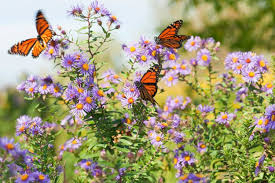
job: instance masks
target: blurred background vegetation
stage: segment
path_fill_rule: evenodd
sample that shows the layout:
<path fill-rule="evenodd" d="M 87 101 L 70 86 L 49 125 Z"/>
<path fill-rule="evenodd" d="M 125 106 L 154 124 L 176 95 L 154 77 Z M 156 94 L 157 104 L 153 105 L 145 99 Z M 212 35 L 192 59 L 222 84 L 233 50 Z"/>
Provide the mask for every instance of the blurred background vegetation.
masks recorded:
<path fill-rule="evenodd" d="M 272 52 L 274 56 L 275 46 L 275 0 L 214 0 L 169 0 L 165 1 L 167 6 L 159 5 L 156 0 L 152 0 L 149 4 L 153 9 L 152 13 L 155 13 L 159 19 L 160 25 L 156 28 L 156 32 L 159 32 L 169 24 L 175 20 L 174 17 L 184 20 L 183 29 L 179 32 L 190 35 L 198 35 L 204 38 L 208 37 L 212 37 L 216 40 L 221 42 L 222 48 L 219 56 L 223 59 L 229 51 L 254 51 L 259 54 L 264 53 L 269 62 Z M 24 100 L 23 96 L 16 91 L 15 86 L 6 86 L 0 90 L 0 136 L 8 135 L 13 136 L 15 129 L 16 119 L 21 115 L 27 114 L 33 116 L 37 115 L 42 117 L 44 115 L 34 111 L 35 106 L 37 106 L 39 102 Z M 165 93 L 159 94 L 156 98 L 159 103 L 163 103 L 168 95 L 181 95 L 194 97 L 191 92 L 190 89 L 181 84 L 169 89 Z M 122 52 L 118 49 L 120 44 L 116 42 L 112 43 L 111 50 L 102 57 L 102 61 L 108 62 L 112 60 L 111 56 L 113 52 Z M 219 68 L 223 69 L 223 60 L 216 64 Z M 124 22 L 123 26 L 127 26 L 127 22 Z M 136 35 L 137 39 L 142 35 Z M 122 60 L 121 57 L 115 60 Z M 117 66 L 119 63 L 112 63 Z M 115 54 L 117 58 L 119 54 Z"/>

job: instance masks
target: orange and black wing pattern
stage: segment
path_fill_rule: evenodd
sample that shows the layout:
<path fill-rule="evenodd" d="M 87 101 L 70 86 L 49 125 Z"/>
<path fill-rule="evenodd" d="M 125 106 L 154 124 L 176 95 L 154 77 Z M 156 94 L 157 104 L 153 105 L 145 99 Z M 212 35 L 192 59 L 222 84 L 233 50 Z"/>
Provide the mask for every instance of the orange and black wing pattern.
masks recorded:
<path fill-rule="evenodd" d="M 153 104 L 157 103 L 154 99 L 153 97 L 156 95 L 158 87 L 157 84 L 159 78 L 160 70 L 161 72 L 161 68 L 160 66 L 156 64 L 147 71 L 143 76 L 140 81 L 136 82 L 135 83 L 138 89 L 139 89 L 140 95 L 143 100 L 147 100 L 151 102 Z"/>
<path fill-rule="evenodd" d="M 12 46 L 8 52 L 10 54 L 16 54 L 24 56 L 27 56 L 30 52 L 32 49 L 32 55 L 34 58 L 38 57 L 41 53 L 47 46 L 46 46 L 49 41 L 51 40 L 53 35 L 49 25 L 43 14 L 41 10 L 39 10 L 36 15 L 36 27 L 38 34 L 37 38 L 33 38 L 22 41 Z"/>
<path fill-rule="evenodd" d="M 182 25 L 183 21 L 182 20 L 178 20 L 168 26 L 167 28 L 163 30 L 159 36 L 155 38 L 156 43 L 164 46 L 170 48 L 179 48 L 182 46 L 182 42 L 190 38 L 190 36 L 182 35 L 177 35 L 178 31 Z"/>

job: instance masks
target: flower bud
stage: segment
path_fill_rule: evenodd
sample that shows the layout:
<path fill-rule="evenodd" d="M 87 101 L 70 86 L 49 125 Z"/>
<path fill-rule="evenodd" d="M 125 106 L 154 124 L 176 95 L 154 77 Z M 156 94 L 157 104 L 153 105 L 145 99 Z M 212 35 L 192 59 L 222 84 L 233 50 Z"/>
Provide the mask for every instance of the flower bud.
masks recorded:
<path fill-rule="evenodd" d="M 117 25 L 116 24 L 115 29 L 119 29 L 120 27 L 120 25 Z"/>
<path fill-rule="evenodd" d="M 65 32 L 67 31 L 63 30 L 60 32 L 64 35 L 67 33 Z"/>
<path fill-rule="evenodd" d="M 97 19 L 98 26 L 99 24 L 101 26 L 102 25 L 102 21 L 99 19 Z"/>

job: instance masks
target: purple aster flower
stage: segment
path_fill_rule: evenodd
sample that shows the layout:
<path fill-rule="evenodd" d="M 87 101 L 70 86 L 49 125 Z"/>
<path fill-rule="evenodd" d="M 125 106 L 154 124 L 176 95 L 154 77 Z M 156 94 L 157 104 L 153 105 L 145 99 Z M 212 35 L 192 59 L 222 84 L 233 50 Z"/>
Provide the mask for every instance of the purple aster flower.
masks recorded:
<path fill-rule="evenodd" d="M 25 91 L 25 88 L 26 84 L 27 83 L 23 82 L 19 84 L 16 88 L 18 91 Z"/>
<path fill-rule="evenodd" d="M 240 64 L 240 61 L 242 57 L 242 53 L 240 52 L 234 52 L 229 54 L 228 54 L 226 58 L 225 59 L 225 67 L 226 69 L 230 69 L 234 70 L 236 67 L 237 66 Z"/>
<path fill-rule="evenodd" d="M 93 1 L 90 6 L 91 6 L 92 10 L 93 9 L 96 14 L 99 14 L 103 16 L 109 16 L 110 14 L 110 12 L 102 5 L 104 4 L 98 4 L 100 3 L 96 0 L 97 1 Z"/>
<path fill-rule="evenodd" d="M 232 65 L 233 72 L 237 74 L 241 74 L 244 67 L 245 66 L 241 63 L 239 63 L 237 62 L 236 64 Z"/>
<path fill-rule="evenodd" d="M 258 162 L 257 160 L 255 167 L 256 167 L 255 172 L 255 174 L 257 177 L 260 171 L 264 161 L 266 157 L 265 155 L 262 155 L 260 159 L 259 160 Z"/>
<path fill-rule="evenodd" d="M 183 137 L 186 135 L 180 132 L 175 131 L 173 134 L 174 136 L 173 141 L 177 144 L 183 142 Z"/>
<path fill-rule="evenodd" d="M 203 142 L 199 142 L 197 146 L 197 150 L 201 153 L 204 153 L 207 149 L 207 147 L 205 143 Z"/>
<path fill-rule="evenodd" d="M 190 52 L 193 51 L 198 50 L 196 49 L 200 48 L 201 44 L 201 38 L 199 36 L 193 37 L 195 36 L 191 36 L 191 38 L 187 40 L 184 46 L 185 49 Z"/>
<path fill-rule="evenodd" d="M 152 145 L 153 145 L 157 147 L 161 146 L 163 143 L 161 140 L 162 140 L 164 136 L 162 135 L 164 134 L 159 134 L 155 132 L 153 132 L 150 138 L 151 140 Z"/>
<path fill-rule="evenodd" d="M 198 64 L 198 60 L 197 62 L 196 58 L 192 58 L 191 60 L 190 58 L 190 64 L 193 66 L 197 66 Z"/>
<path fill-rule="evenodd" d="M 208 105 L 204 105 L 200 104 L 198 107 L 198 110 L 203 113 L 208 113 L 213 111 L 214 109 L 215 108 Z"/>
<path fill-rule="evenodd" d="M 23 168 L 14 163 L 9 164 L 7 165 L 9 169 L 9 175 L 13 177 L 17 175 L 19 171 L 20 172 L 23 171 Z"/>
<path fill-rule="evenodd" d="M 251 52 L 244 52 L 242 55 L 241 60 L 240 62 L 242 63 L 244 67 L 250 70 L 254 68 L 255 67 L 257 63 L 256 58 L 256 54 Z"/>
<path fill-rule="evenodd" d="M 163 78 L 164 79 L 167 86 L 170 87 L 174 85 L 178 82 L 178 77 L 176 72 L 172 71 L 168 72 Z"/>
<path fill-rule="evenodd" d="M 273 94 L 273 87 L 272 83 L 267 83 L 267 84 L 263 86 L 261 90 L 265 92 L 266 92 L 266 94 L 274 95 Z"/>
<path fill-rule="evenodd" d="M 148 117 L 148 120 L 146 120 L 143 122 L 147 127 L 151 127 L 154 128 L 156 124 L 156 117 Z"/>
<path fill-rule="evenodd" d="M 82 117 L 86 115 L 86 113 L 84 109 L 84 104 L 80 102 L 76 104 L 71 106 L 71 112 L 70 110 L 71 114 L 74 114 L 72 115 L 77 116 Z"/>
<path fill-rule="evenodd" d="M 137 61 L 138 59 L 139 64 L 143 66 L 147 66 L 147 65 L 151 64 L 151 61 L 149 56 L 148 53 L 144 52 L 140 52 L 136 57 Z"/>
<path fill-rule="evenodd" d="M 28 116 L 26 115 L 22 115 L 24 116 L 20 116 L 17 120 L 16 129 L 16 135 L 18 136 L 22 134 L 23 133 L 25 133 L 28 126 L 32 119 Z"/>
<path fill-rule="evenodd" d="M 209 50 L 204 48 L 205 49 L 200 49 L 202 50 L 198 51 L 197 56 L 198 64 L 204 66 L 208 66 L 210 62 L 212 57 L 211 58 L 210 52 Z"/>
<path fill-rule="evenodd" d="M 234 114 L 233 113 L 221 112 L 219 116 L 217 116 L 216 122 L 220 123 L 221 124 L 229 125 L 229 122 L 234 118 Z"/>
<path fill-rule="evenodd" d="M 176 61 L 179 57 L 179 55 L 175 52 L 171 50 L 167 52 L 166 51 L 165 57 L 165 61 Z"/>
<path fill-rule="evenodd" d="M 59 45 L 57 44 L 53 46 L 51 44 L 50 46 L 51 42 L 49 42 L 49 44 L 44 53 L 44 54 L 48 59 L 52 59 L 56 58 L 59 54 Z"/>
<path fill-rule="evenodd" d="M 50 183 L 50 179 L 49 179 L 48 175 L 46 175 L 38 171 L 37 171 L 33 173 L 32 174 L 32 175 L 34 178 L 36 182 L 43 183 Z"/>
<path fill-rule="evenodd" d="M 179 182 L 177 183 L 187 183 L 191 182 L 194 183 L 198 183 L 205 182 L 205 178 L 200 174 L 196 174 L 190 173 L 189 174 L 185 174 L 180 176 L 179 178 Z"/>
<path fill-rule="evenodd" d="M 4 138 L 0 138 L 0 148 L 1 148 L 12 154 L 16 153 L 20 148 L 18 143 L 14 143 L 14 139 L 10 139 L 6 137 L 2 137 Z"/>
<path fill-rule="evenodd" d="M 91 110 L 91 109 L 95 108 L 96 104 L 95 101 L 91 95 L 91 92 L 86 90 L 85 90 L 83 94 L 81 96 L 80 94 L 79 100 L 83 105 L 84 103 L 84 109 L 86 112 L 90 112 Z"/>
<path fill-rule="evenodd" d="M 189 75 L 191 72 L 191 68 L 186 64 L 185 60 L 183 60 L 178 69 L 179 73 L 183 75 Z"/>
<path fill-rule="evenodd" d="M 249 69 L 249 67 L 247 67 L 242 70 L 243 80 L 248 83 L 255 83 L 260 79 L 261 75 L 259 72 L 260 71 L 254 71 L 253 69 Z"/>
<path fill-rule="evenodd" d="M 179 116 L 180 115 L 174 114 L 172 117 L 172 127 L 175 128 L 179 127 L 181 120 Z"/>
<path fill-rule="evenodd" d="M 163 66 L 164 69 L 171 69 L 171 71 L 173 71 L 177 73 L 179 72 L 180 64 L 176 62 L 165 62 Z"/>
<path fill-rule="evenodd" d="M 264 73 L 268 71 L 267 64 L 268 63 L 266 59 L 265 59 L 263 55 L 259 55 L 261 56 L 256 56 L 255 60 L 256 58 L 256 66 L 258 70 L 262 73 Z"/>
<path fill-rule="evenodd" d="M 152 44 L 151 41 L 150 41 L 143 36 L 141 36 L 139 43 L 141 46 L 141 47 L 145 48 L 151 45 L 149 44 Z"/>
<path fill-rule="evenodd" d="M 85 59 L 81 59 L 81 61 L 80 59 L 76 65 L 79 69 L 80 73 L 84 75 L 87 75 L 93 72 L 94 71 L 90 71 L 93 70 L 93 69 L 89 63 L 89 61 Z"/>
<path fill-rule="evenodd" d="M 76 138 L 72 138 L 70 139 L 66 142 L 65 143 L 64 148 L 70 152 L 72 152 L 79 148 L 82 144 L 81 140 Z"/>
<path fill-rule="evenodd" d="M 68 70 L 71 70 L 75 65 L 76 61 L 75 56 L 71 55 L 67 54 L 69 55 L 65 55 L 61 63 L 61 66 Z"/>
<path fill-rule="evenodd" d="M 275 170 L 275 168 L 273 166 L 269 166 L 268 168 L 271 173 L 273 173 Z"/>
<path fill-rule="evenodd" d="M 51 94 L 55 97 L 60 97 L 61 96 L 63 92 L 63 88 L 61 84 L 59 83 L 53 83 L 55 84 L 51 85 L 50 90 L 51 90 Z"/>
<path fill-rule="evenodd" d="M 182 110 L 184 110 L 191 101 L 192 100 L 188 97 L 187 96 L 183 103 L 181 107 L 179 108 Z"/>
<path fill-rule="evenodd" d="M 271 104 L 273 105 L 270 105 L 266 108 L 265 113 L 266 118 L 271 122 L 274 122 L 275 120 L 275 104 Z"/>
<path fill-rule="evenodd" d="M 106 98 L 105 97 L 106 95 L 103 90 L 100 89 L 96 87 L 93 87 L 92 92 L 92 96 L 96 97 L 94 98 L 96 99 L 102 103 L 102 104 L 106 102 Z"/>
<path fill-rule="evenodd" d="M 109 17 L 109 20 L 110 24 L 119 24 L 120 23 L 116 16 L 112 15 L 107 16 Z"/>
<path fill-rule="evenodd" d="M 121 82 L 121 80 L 119 76 L 111 69 L 108 70 L 102 74 L 101 78 L 104 78 L 104 81 L 108 81 L 112 83 L 119 84 L 117 83 Z"/>
<path fill-rule="evenodd" d="M 50 93 L 50 89 L 52 84 L 42 83 L 39 87 L 38 89 L 39 93 L 43 94 L 47 94 Z"/>
<path fill-rule="evenodd" d="M 73 86 L 71 82 L 68 86 L 68 87 L 65 92 L 65 97 L 64 95 L 65 100 L 71 100 L 77 97 L 78 96 L 78 92 L 76 88 L 76 87 Z"/>
<path fill-rule="evenodd" d="M 132 45 L 128 47 L 129 46 L 124 47 L 124 49 L 123 49 L 129 57 L 133 58 L 137 58 L 136 57 L 140 51 L 140 50 L 137 44 L 134 44 Z"/>
<path fill-rule="evenodd" d="M 88 159 L 85 159 L 81 160 L 78 164 L 79 166 L 87 171 L 91 171 L 93 164 L 95 164 L 92 160 Z"/>
<path fill-rule="evenodd" d="M 33 176 L 33 174 L 26 172 L 22 172 L 24 173 L 19 174 L 17 179 L 16 179 L 15 183 L 29 183 L 34 181 L 35 180 Z"/>
<path fill-rule="evenodd" d="M 264 129 L 262 128 L 264 128 L 264 124 L 266 119 L 265 117 L 260 117 L 262 118 L 257 119 L 254 124 L 256 128 Z"/>
<path fill-rule="evenodd" d="M 33 97 L 36 92 L 37 94 L 38 90 L 38 84 L 35 82 L 31 83 L 27 83 L 25 87 L 25 89 L 26 93 Z"/>
<path fill-rule="evenodd" d="M 136 93 L 132 92 L 126 92 L 128 93 L 124 93 L 120 99 L 122 104 L 122 106 L 128 106 L 128 108 L 132 108 L 132 106 L 138 98 L 138 95 Z"/>
<path fill-rule="evenodd" d="M 182 153 L 181 153 L 178 159 L 177 166 L 182 167 L 188 166 L 189 165 L 193 165 L 195 162 L 194 154 L 186 151 Z"/>
<path fill-rule="evenodd" d="M 68 11 L 68 14 L 72 16 L 80 16 L 82 13 L 83 9 L 78 5 L 73 7 L 72 8 L 72 9 Z"/>
<path fill-rule="evenodd" d="M 236 100 L 239 102 L 243 101 L 241 100 L 243 99 L 247 96 L 248 92 L 248 88 L 244 86 L 242 86 L 236 93 Z"/>

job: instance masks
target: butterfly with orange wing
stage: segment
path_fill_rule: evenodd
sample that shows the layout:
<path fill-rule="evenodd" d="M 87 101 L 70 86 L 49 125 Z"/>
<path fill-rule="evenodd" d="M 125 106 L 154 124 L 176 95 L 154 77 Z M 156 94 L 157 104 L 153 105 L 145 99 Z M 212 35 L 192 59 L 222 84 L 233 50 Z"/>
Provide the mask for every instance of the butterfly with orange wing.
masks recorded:
<path fill-rule="evenodd" d="M 155 37 L 155 41 L 156 43 L 164 46 L 170 48 L 174 48 L 176 49 L 181 47 L 182 46 L 182 42 L 190 38 L 190 36 L 182 35 L 177 35 L 178 31 L 182 25 L 183 21 L 182 20 L 178 20 L 168 26 L 166 29 L 164 29 L 158 37 Z"/>
<path fill-rule="evenodd" d="M 140 97 L 144 100 L 149 101 L 154 105 L 157 103 L 153 97 L 156 95 L 158 88 L 157 84 L 159 77 L 159 76 L 161 69 L 161 65 L 157 64 L 156 64 L 150 68 L 143 76 L 140 81 L 135 81 L 135 84 L 139 91 L 140 95 Z"/>
<path fill-rule="evenodd" d="M 39 56 L 43 50 L 47 47 L 47 43 L 52 39 L 53 33 L 50 29 L 49 25 L 43 14 L 41 10 L 39 10 L 36 15 L 36 27 L 38 34 L 37 38 L 33 38 L 22 41 L 12 46 L 8 52 L 10 54 L 16 54 L 26 56 L 30 53 L 31 49 L 32 51 L 32 57 L 35 58 Z"/>

